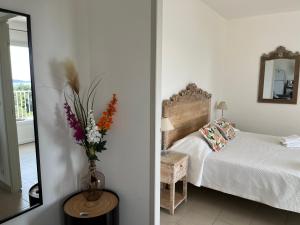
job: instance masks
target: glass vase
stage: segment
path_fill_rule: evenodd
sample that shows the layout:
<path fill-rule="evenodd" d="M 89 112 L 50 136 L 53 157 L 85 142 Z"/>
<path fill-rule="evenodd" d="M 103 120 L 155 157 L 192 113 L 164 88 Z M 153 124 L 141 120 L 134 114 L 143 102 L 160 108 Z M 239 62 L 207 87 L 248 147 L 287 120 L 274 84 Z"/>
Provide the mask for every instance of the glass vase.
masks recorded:
<path fill-rule="evenodd" d="M 86 184 L 84 185 L 86 190 L 84 193 L 84 195 L 87 201 L 94 201 L 98 200 L 101 196 L 105 187 L 105 178 L 104 174 L 97 170 L 95 160 L 90 160 L 89 163 L 89 172 L 86 180 Z"/>

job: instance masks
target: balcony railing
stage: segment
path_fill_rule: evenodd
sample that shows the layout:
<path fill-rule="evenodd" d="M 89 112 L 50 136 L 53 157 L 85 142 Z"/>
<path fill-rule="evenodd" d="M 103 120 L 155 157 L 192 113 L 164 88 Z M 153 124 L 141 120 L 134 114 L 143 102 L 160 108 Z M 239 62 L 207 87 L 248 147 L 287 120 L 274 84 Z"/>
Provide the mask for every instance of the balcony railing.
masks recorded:
<path fill-rule="evenodd" d="M 31 90 L 14 90 L 15 109 L 16 118 L 17 120 L 21 120 L 28 119 L 33 117 L 32 96 Z"/>

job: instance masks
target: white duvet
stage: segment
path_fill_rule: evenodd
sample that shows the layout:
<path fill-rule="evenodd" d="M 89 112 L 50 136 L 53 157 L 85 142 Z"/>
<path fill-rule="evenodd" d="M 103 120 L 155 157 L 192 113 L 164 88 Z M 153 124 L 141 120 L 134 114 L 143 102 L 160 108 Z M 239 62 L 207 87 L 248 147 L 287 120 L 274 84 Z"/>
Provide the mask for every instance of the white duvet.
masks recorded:
<path fill-rule="evenodd" d="M 280 145 L 280 141 L 279 137 L 244 132 L 238 132 L 237 137 L 228 143 L 226 147 L 219 152 L 209 152 L 204 148 L 197 148 L 203 153 L 197 153 L 194 147 L 190 149 L 181 149 L 182 145 L 175 145 L 173 150 L 187 153 L 190 157 L 189 178 L 189 182 L 197 186 L 203 186 L 230 194 L 267 204 L 274 207 L 296 212 L 300 212 L 300 148 L 295 148 L 291 149 Z"/>
<path fill-rule="evenodd" d="M 168 150 L 171 150 L 187 154 L 189 157 L 188 180 L 188 182 L 193 184 L 197 186 L 201 186 L 203 174 L 203 170 L 204 162 L 207 157 L 212 151 L 208 145 L 201 137 L 199 132 L 195 132 L 185 138 L 178 141 L 174 143 L 174 145 Z"/>

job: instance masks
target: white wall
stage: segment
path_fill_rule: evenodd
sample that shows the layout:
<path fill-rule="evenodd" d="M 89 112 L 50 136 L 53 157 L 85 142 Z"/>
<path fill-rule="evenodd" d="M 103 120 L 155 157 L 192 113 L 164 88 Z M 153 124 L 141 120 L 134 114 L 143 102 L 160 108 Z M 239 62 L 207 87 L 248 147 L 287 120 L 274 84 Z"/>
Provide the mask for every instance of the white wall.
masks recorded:
<path fill-rule="evenodd" d="M 73 144 L 73 140 L 67 135 L 69 130 L 65 122 L 63 110 L 63 98 L 60 89 L 63 83 L 63 79 L 59 78 L 59 73 L 53 69 L 53 62 L 60 60 L 68 56 L 74 57 L 74 50 L 73 11 L 72 13 L 73 2 L 69 0 L 44 0 L 40 1 L 32 0 L 0 0 L 0 7 L 27 13 L 32 16 L 32 26 L 34 66 L 37 96 L 38 123 L 40 146 L 42 180 L 44 200 L 44 205 L 34 210 L 5 223 L 5 225 L 44 225 L 63 224 L 62 217 L 62 199 L 67 195 L 75 191 L 77 187 L 76 176 L 82 165 L 79 148 Z M 86 73 L 81 75 L 87 79 Z"/>
<path fill-rule="evenodd" d="M 223 94 L 224 98 L 228 103 L 229 110 L 225 112 L 225 116 L 235 121 L 238 127 L 243 130 L 251 131 L 276 135 L 281 135 L 300 134 L 300 119 L 299 115 L 300 111 L 300 105 L 290 105 L 261 103 L 257 103 L 260 57 L 263 53 L 267 53 L 273 50 L 281 44 L 291 51 L 300 51 L 300 33 L 299 29 L 295 29 L 295 21 L 300 21 L 300 12 L 286 13 L 232 20 L 228 21 L 228 26 L 227 47 L 226 51 L 227 55 L 224 62 L 226 66 L 226 73 L 222 73 L 220 78 L 223 88 Z"/>
<path fill-rule="evenodd" d="M 177 0 L 163 0 L 162 52 L 162 98 L 165 99 L 176 93 L 183 88 L 190 82 L 195 82 L 201 88 L 213 94 L 212 107 L 215 108 L 215 101 L 221 94 L 221 90 L 217 88 L 218 76 L 223 70 L 222 64 L 224 43 L 226 32 L 226 21 L 214 11 L 199 0 L 189 0 L 185 1 Z"/>
<path fill-rule="evenodd" d="M 26 119 L 28 120 L 21 121 L 17 121 L 17 132 L 18 144 L 24 144 L 36 141 L 34 139 L 34 127 L 33 120 L 31 119 Z"/>
<path fill-rule="evenodd" d="M 91 77 L 99 75 L 103 77 L 96 99 L 95 111 L 100 112 L 104 110 L 113 93 L 117 94 L 119 100 L 118 109 L 112 128 L 108 136 L 108 150 L 101 154 L 99 164 L 106 177 L 106 185 L 118 193 L 120 197 L 120 225 L 152 225 L 150 214 L 150 154 L 154 154 L 154 149 L 150 149 L 150 84 L 151 72 L 151 4 L 151 0 L 92 0 L 82 3 L 78 0 L 78 4 L 82 5 L 81 10 L 77 11 L 77 18 L 84 18 L 86 24 L 82 23 L 78 33 L 86 33 L 86 37 L 82 36 L 80 40 L 87 40 L 89 45 L 84 41 L 80 43 L 79 49 L 90 48 L 82 55 L 90 60 L 82 66 L 89 68 Z"/>

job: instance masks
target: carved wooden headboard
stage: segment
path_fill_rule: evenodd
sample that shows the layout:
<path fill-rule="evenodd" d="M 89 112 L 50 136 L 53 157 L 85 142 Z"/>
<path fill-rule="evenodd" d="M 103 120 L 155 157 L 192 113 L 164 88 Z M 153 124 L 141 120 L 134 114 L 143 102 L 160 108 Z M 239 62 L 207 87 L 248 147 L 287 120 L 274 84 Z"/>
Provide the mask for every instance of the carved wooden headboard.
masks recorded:
<path fill-rule="evenodd" d="M 162 106 L 162 118 L 169 118 L 173 125 L 175 129 L 171 131 L 166 132 L 162 132 L 162 145 L 163 149 L 169 148 L 174 142 L 199 129 L 210 121 L 211 95 L 199 88 L 193 83 L 188 85 L 185 89 L 174 95 L 169 99 L 163 101 Z"/>

